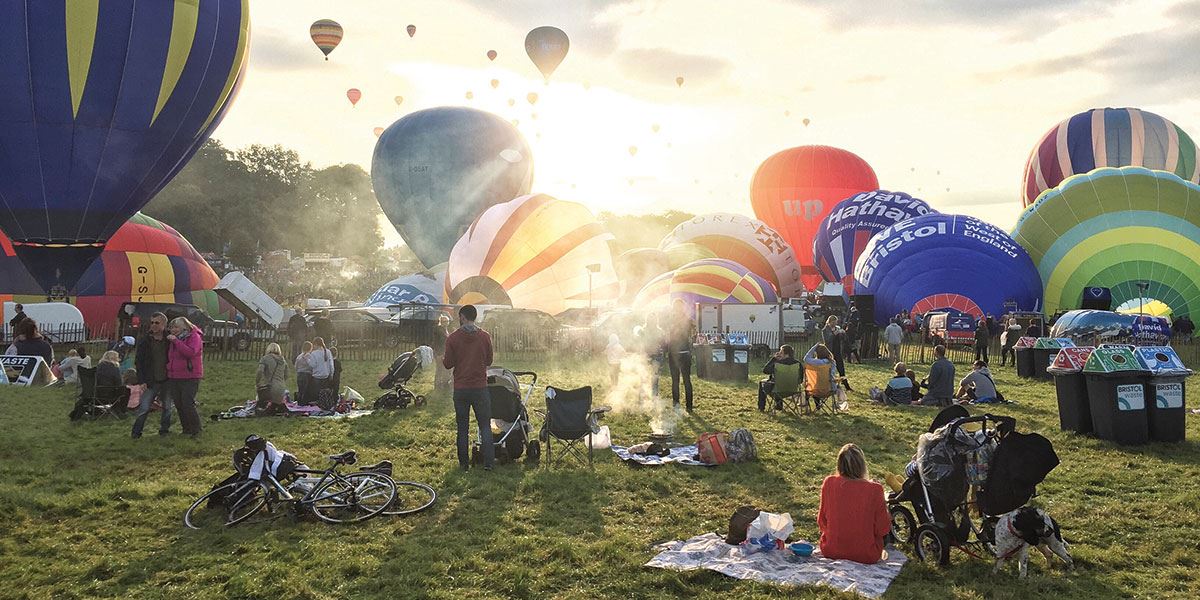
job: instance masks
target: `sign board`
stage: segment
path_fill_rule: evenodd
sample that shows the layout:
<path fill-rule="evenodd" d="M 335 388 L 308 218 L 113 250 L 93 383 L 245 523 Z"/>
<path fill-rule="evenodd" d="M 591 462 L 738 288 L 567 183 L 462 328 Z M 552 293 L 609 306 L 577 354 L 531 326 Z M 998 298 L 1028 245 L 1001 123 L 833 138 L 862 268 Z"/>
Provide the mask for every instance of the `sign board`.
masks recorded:
<path fill-rule="evenodd" d="M 1117 401 L 1119 410 L 1123 411 L 1144 410 L 1144 390 L 1142 384 L 1127 384 L 1116 386 L 1117 390 Z"/>
<path fill-rule="evenodd" d="M 1083 347 L 1071 347 L 1063 348 L 1055 355 L 1050 367 L 1048 370 L 1054 374 L 1062 375 L 1081 372 L 1094 349 L 1094 347 L 1089 346 Z"/>
<path fill-rule="evenodd" d="M 1028 336 L 1020 337 L 1014 346 L 1014 348 L 1032 348 L 1037 340 L 1037 338 L 1032 337 Z"/>
<path fill-rule="evenodd" d="M 1090 355 L 1085 365 L 1084 372 L 1090 372 L 1114 373 L 1119 372 L 1145 372 L 1129 346 L 1104 345 L 1097 348 Z"/>
<path fill-rule="evenodd" d="M 1184 389 L 1182 383 L 1160 383 L 1154 384 L 1156 403 L 1156 407 L 1161 409 L 1180 408 L 1184 408 Z"/>
<path fill-rule="evenodd" d="M 0 365 L 3 369 L 8 383 L 12 385 L 31 386 L 47 386 L 56 383 L 57 379 L 41 356 L 0 356 Z"/>
<path fill-rule="evenodd" d="M 744 350 L 734 350 L 733 352 L 734 364 L 747 364 L 748 362 L 749 355 L 748 351 Z"/>

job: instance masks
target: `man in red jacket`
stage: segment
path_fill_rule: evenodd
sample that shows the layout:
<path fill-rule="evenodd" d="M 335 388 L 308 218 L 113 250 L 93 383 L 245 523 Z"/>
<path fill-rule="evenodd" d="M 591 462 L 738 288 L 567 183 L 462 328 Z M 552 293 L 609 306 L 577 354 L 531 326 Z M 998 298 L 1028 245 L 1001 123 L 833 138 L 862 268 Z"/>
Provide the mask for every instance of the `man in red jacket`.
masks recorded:
<path fill-rule="evenodd" d="M 469 425 L 470 409 L 474 411 L 479 430 L 485 470 L 492 470 L 494 462 L 494 450 L 491 426 L 491 414 L 490 397 L 487 387 L 487 367 L 492 364 L 493 354 L 490 336 L 476 325 L 477 309 L 472 305 L 464 305 L 458 312 L 460 327 L 447 337 L 442 366 L 453 371 L 454 401 L 457 431 L 457 457 L 463 471 L 469 469 Z"/>

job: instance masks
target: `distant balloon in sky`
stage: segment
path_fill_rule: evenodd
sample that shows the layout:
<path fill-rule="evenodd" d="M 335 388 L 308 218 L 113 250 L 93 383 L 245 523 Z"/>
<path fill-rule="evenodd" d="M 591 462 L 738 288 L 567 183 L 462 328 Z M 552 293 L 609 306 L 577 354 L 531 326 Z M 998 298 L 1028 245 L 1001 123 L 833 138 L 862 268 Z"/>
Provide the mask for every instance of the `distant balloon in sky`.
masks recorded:
<path fill-rule="evenodd" d="M 351 88 L 346 91 L 346 96 L 349 100 L 354 107 L 361 98 L 362 94 L 360 90 L 356 88 Z"/>
<path fill-rule="evenodd" d="M 382 127 L 376 127 L 372 130 L 374 134 L 377 138 L 381 136 L 385 129 Z"/>
<path fill-rule="evenodd" d="M 399 106 L 400 105 L 402 104 L 404 100 L 403 96 L 395 96 L 394 98 L 395 104 Z"/>
<path fill-rule="evenodd" d="M 802 124 L 806 127 L 810 125 L 811 121 L 809 118 L 805 118 L 802 120 Z"/>
<path fill-rule="evenodd" d="M 235 98 L 246 69 L 251 19 L 244 0 L 208 0 L 199 2 L 0 2 L 0 137 L 0 227 L 12 241 L 13 251 L 47 292 L 58 285 L 69 291 L 103 250 L 108 239 L 179 172 L 220 123 Z"/>
<path fill-rule="evenodd" d="M 447 261 L 451 249 L 470 223 L 488 207 L 528 193 L 533 175 L 533 160 L 528 144 L 517 130 L 496 115 L 467 107 L 439 107 L 414 112 L 398 120 L 385 130 L 375 148 L 371 171 L 374 190 L 384 212 L 408 245 L 425 266 L 432 266 Z"/>
<path fill-rule="evenodd" d="M 656 123 L 651 125 L 651 129 L 654 133 L 658 133 L 660 130 L 660 125 Z"/>
<path fill-rule="evenodd" d="M 322 19 L 313 23 L 310 27 L 310 36 L 315 44 L 325 56 L 325 60 L 328 61 L 328 56 L 339 44 L 342 39 L 344 34 L 342 26 L 334 20 Z"/>
<path fill-rule="evenodd" d="M 790 110 L 785 110 L 784 112 L 784 116 L 786 117 L 790 117 Z"/>
<path fill-rule="evenodd" d="M 410 24 L 406 26 L 406 30 L 410 38 L 414 37 L 417 29 L 415 25 Z"/>
<path fill-rule="evenodd" d="M 590 82 L 586 81 L 584 82 L 583 82 L 582 86 L 585 91 L 591 90 L 591 86 Z"/>
<path fill-rule="evenodd" d="M 675 81 L 677 85 L 677 87 L 682 87 L 682 84 L 683 86 L 685 79 L 681 76 L 675 78 Z"/>
<path fill-rule="evenodd" d="M 636 155 L 639 149 L 635 146 L 629 146 L 628 151 L 628 152 L 631 157 Z"/>
<path fill-rule="evenodd" d="M 495 50 L 490 50 L 486 53 L 488 60 L 493 61 L 497 58 L 498 54 Z"/>
<path fill-rule="evenodd" d="M 538 94 L 534 92 L 529 92 L 526 97 L 527 100 L 530 105 L 535 105 L 538 100 Z"/>
<path fill-rule="evenodd" d="M 569 40 L 567 35 L 560 29 L 550 26 L 542 26 L 532 30 L 526 35 L 525 46 L 528 56 L 543 75 L 547 82 L 552 74 L 565 58 L 569 49 Z"/>
<path fill-rule="evenodd" d="M 519 125 L 520 123 L 518 119 L 512 119 L 511 122 L 514 127 L 520 126 Z"/>
<path fill-rule="evenodd" d="M 472 100 L 474 97 L 474 95 L 472 91 L 467 91 L 465 94 L 465 98 L 468 100 Z"/>
<path fill-rule="evenodd" d="M 801 279 L 807 289 L 814 289 L 823 281 L 813 261 L 812 242 L 822 221 L 840 200 L 861 192 L 879 189 L 878 180 L 870 165 L 853 153 L 838 148 L 814 145 L 791 148 L 777 153 L 768 158 L 759 166 L 752 179 L 751 188 L 751 202 L 755 215 L 787 240 L 801 266 Z"/>
<path fill-rule="evenodd" d="M 512 98 L 507 99 L 508 106 L 512 107 L 515 106 L 516 100 Z"/>
<path fill-rule="evenodd" d="M 820 224 L 813 242 L 813 250 L 816 268 L 826 282 L 842 282 L 848 294 L 853 292 L 853 273 L 856 262 L 871 238 L 880 231 L 902 220 L 930 213 L 935 211 L 924 201 L 901 192 L 891 192 L 884 190 L 876 190 L 855 195 L 836 204 Z"/>
<path fill-rule="evenodd" d="M 491 79 L 490 84 L 493 89 L 497 89 L 500 85 L 500 81 L 497 79 Z"/>

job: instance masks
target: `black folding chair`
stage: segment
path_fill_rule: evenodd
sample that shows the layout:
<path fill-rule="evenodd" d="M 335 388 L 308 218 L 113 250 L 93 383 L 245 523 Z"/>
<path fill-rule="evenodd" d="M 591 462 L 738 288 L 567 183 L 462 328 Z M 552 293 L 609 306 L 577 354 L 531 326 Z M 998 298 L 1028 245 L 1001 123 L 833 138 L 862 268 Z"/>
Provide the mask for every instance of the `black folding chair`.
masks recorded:
<path fill-rule="evenodd" d="M 124 416 L 124 410 L 120 403 L 125 401 L 127 390 L 124 386 L 103 386 L 97 385 L 96 368 L 79 366 L 77 370 L 80 394 L 70 415 L 71 420 L 76 420 L 84 418 L 97 419 L 108 416 L 119 418 Z"/>
<path fill-rule="evenodd" d="M 563 390 L 547 385 L 546 392 L 546 411 L 537 411 L 543 418 L 541 436 L 546 445 L 546 463 L 552 468 L 555 462 L 563 462 L 574 456 L 581 464 L 585 459 L 590 468 L 593 464 L 593 454 L 592 441 L 593 428 L 601 415 L 609 411 L 609 407 L 592 408 L 592 390 L 590 386 L 572 390 Z M 562 443 L 557 459 L 552 449 L 554 439 Z M 586 445 L 586 457 L 583 451 Z"/>

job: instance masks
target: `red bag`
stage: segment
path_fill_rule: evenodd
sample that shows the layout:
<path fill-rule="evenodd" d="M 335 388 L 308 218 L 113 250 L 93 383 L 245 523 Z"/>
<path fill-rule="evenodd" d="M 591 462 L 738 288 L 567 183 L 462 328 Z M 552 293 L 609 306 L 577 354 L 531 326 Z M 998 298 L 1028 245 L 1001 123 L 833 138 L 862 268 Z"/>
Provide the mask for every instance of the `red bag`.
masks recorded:
<path fill-rule="evenodd" d="M 697 441 L 698 452 L 700 461 L 705 463 L 718 465 L 725 464 L 728 460 L 727 445 L 728 434 L 725 432 L 710 432 L 700 435 Z"/>

